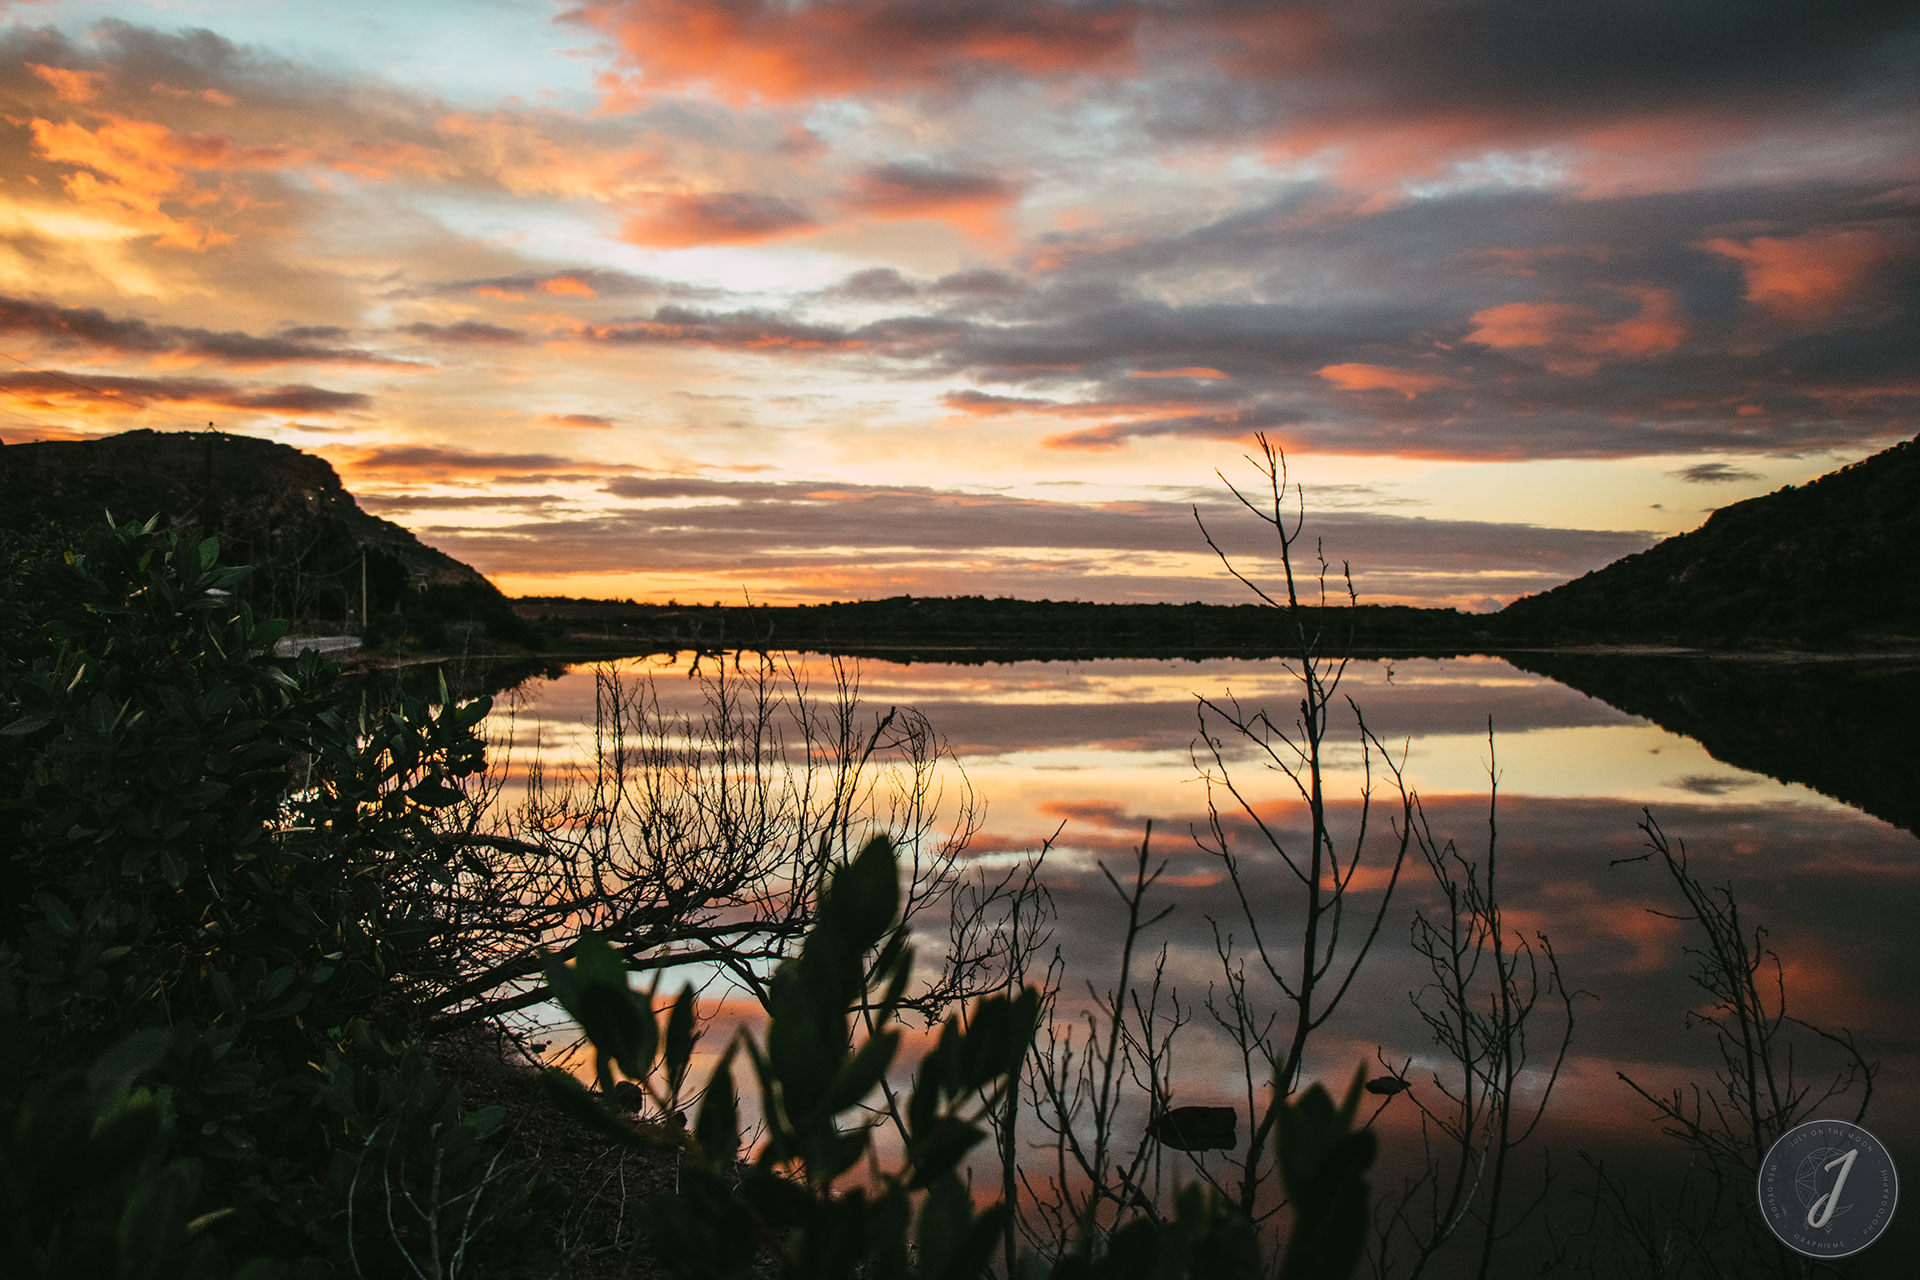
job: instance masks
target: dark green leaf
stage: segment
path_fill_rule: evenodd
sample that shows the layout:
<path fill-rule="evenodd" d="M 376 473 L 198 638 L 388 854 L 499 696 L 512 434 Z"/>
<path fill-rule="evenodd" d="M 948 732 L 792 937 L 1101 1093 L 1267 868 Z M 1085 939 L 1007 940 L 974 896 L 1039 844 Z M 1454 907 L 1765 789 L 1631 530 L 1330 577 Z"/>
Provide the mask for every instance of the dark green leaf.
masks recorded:
<path fill-rule="evenodd" d="M 836 1115 L 856 1105 L 868 1096 L 878 1085 L 896 1056 L 900 1040 L 900 1032 L 889 1030 L 873 1034 L 851 1058 L 844 1062 L 830 1084 L 821 1102 L 822 1110 L 831 1115 Z"/>
<path fill-rule="evenodd" d="M 952 1116 L 943 1116 L 938 1119 L 924 1135 L 917 1135 L 909 1153 L 912 1175 L 908 1185 L 914 1189 L 924 1188 L 937 1179 L 954 1171 L 969 1152 L 985 1138 L 985 1130 Z"/>
<path fill-rule="evenodd" d="M 51 893 L 42 891 L 34 895 L 33 902 L 39 907 L 49 926 L 60 937 L 71 938 L 77 935 L 78 926 L 67 906 Z"/>
<path fill-rule="evenodd" d="M 690 986 L 682 989 L 670 1012 L 664 1041 L 663 1062 L 670 1090 L 677 1092 L 684 1079 L 696 1041 L 696 1023 L 694 994 Z"/>
<path fill-rule="evenodd" d="M 874 836 L 853 860 L 839 869 L 831 881 L 828 903 L 821 908 L 823 921 L 831 914 L 833 927 L 845 931 L 848 946 L 858 955 L 876 946 L 894 923 L 899 901 L 898 864 L 893 845 L 886 836 Z"/>
<path fill-rule="evenodd" d="M 716 1066 L 708 1082 L 694 1128 L 694 1138 L 709 1160 L 720 1165 L 730 1164 L 737 1154 L 739 1138 L 737 1104 L 732 1073 L 733 1069 L 734 1049 L 730 1045 Z"/>

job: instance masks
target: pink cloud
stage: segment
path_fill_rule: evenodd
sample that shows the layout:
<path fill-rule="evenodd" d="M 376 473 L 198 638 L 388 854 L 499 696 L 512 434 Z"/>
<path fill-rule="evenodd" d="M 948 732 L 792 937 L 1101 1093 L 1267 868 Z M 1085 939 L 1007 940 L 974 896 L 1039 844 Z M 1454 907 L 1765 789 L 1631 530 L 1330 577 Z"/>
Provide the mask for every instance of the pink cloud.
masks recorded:
<path fill-rule="evenodd" d="M 996 73 L 1043 77 L 1129 67 L 1140 11 L 1132 6 L 1097 10 L 1046 0 L 1002 0 L 921 10 L 903 9 L 884 0 L 848 0 L 799 6 L 768 0 L 740 0 L 722 5 L 696 0 L 593 0 L 580 11 L 585 21 L 614 37 L 632 77 L 611 76 L 602 83 L 611 104 L 619 105 L 654 92 L 704 86 L 724 99 L 794 102 L 884 90 L 938 90 Z"/>
<path fill-rule="evenodd" d="M 1168 378 L 1183 378 L 1217 380 L 1227 379 L 1229 375 L 1218 369 L 1200 366 L 1191 366 L 1164 370 L 1131 370 L 1128 377 L 1145 379 Z"/>
<path fill-rule="evenodd" d="M 1498 305 L 1475 312 L 1471 320 L 1475 326 L 1465 340 L 1499 350 L 1538 354 L 1549 369 L 1562 373 L 1582 375 L 1594 373 L 1603 362 L 1626 358 L 1644 358 L 1675 350 L 1687 334 L 1671 291 L 1649 285 L 1634 285 L 1618 291 L 1638 307 L 1632 314 L 1609 320 L 1595 308 L 1584 304 L 1519 302 Z"/>
<path fill-rule="evenodd" d="M 1739 263 L 1745 279 L 1746 300 L 1782 318 L 1800 322 L 1819 322 L 1832 318 L 1871 293 L 1874 275 L 1883 265 L 1900 254 L 1903 246 L 1895 239 L 1870 228 L 1817 230 L 1790 237 L 1757 236 L 1742 240 L 1715 238 L 1700 246 Z"/>
<path fill-rule="evenodd" d="M 804 209 L 778 196 L 747 192 L 712 192 L 659 197 L 643 212 L 631 217 L 622 228 L 621 239 L 637 245 L 659 248 L 683 248 L 707 245 L 757 243 L 811 231 L 819 225 Z"/>
<path fill-rule="evenodd" d="M 1456 385 L 1452 380 L 1444 376 L 1358 362 L 1349 362 L 1325 366 L 1317 372 L 1321 378 L 1345 390 L 1355 391 L 1388 390 L 1400 393 L 1410 401 L 1423 392 Z"/>
<path fill-rule="evenodd" d="M 1006 212 L 1021 198 L 1021 187 L 996 175 L 952 170 L 934 166 L 911 164 L 890 164 L 866 171 L 851 186 L 841 203 L 848 211 L 885 220 L 933 219 L 947 222 L 978 236 L 1003 233 Z"/>

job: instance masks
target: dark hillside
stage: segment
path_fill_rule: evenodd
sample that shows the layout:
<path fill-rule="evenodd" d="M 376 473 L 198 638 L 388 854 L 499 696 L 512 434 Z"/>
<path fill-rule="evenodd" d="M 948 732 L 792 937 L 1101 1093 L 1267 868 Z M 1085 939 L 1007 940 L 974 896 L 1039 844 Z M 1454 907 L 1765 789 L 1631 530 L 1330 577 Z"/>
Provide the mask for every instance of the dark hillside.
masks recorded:
<path fill-rule="evenodd" d="M 1505 641 L 1579 642 L 1600 639 L 1716 644 L 1783 642 L 1814 645 L 1895 643 L 1920 636 L 1920 444 L 1911 441 L 1799 486 L 1721 508 L 1700 529 L 1671 538 L 1548 592 L 1514 601 L 1495 620 Z"/>
<path fill-rule="evenodd" d="M 123 522 L 159 517 L 164 528 L 198 527 L 221 537 L 228 562 L 256 566 L 242 590 L 260 617 L 287 617 L 300 630 L 359 630 L 364 566 L 370 642 L 409 640 L 431 648 L 457 647 L 476 637 L 522 644 L 534 637 L 496 588 L 474 569 L 422 543 L 408 530 L 362 511 L 328 462 L 289 446 L 221 433 L 164 433 L 142 430 L 90 441 L 35 442 L 0 447 L 0 529 L 21 533 L 48 526 L 73 531 L 111 516 Z"/>
<path fill-rule="evenodd" d="M 764 648 L 881 655 L 897 661 L 1007 661 L 1050 657 L 1280 655 L 1294 652 L 1297 641 L 1276 610 L 1260 605 L 1118 604 L 953 597 L 900 597 L 878 600 L 790 606 L 689 606 L 529 597 L 514 602 L 519 613 L 572 651 Z M 1334 651 L 1447 654 L 1472 651 L 1488 642 L 1487 618 L 1451 610 L 1366 605 L 1308 611 L 1308 626 L 1324 631 L 1323 643 Z"/>

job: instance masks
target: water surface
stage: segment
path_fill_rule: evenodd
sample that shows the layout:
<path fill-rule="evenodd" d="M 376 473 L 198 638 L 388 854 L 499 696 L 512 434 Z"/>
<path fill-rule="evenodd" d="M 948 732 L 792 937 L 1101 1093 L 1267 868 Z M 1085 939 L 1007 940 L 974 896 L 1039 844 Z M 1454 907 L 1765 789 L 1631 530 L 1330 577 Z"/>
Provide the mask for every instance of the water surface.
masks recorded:
<path fill-rule="evenodd" d="M 1709 885 L 1728 885 L 1781 963 L 1790 1013 L 1853 1034 L 1881 1070 L 1868 1120 L 1907 1169 L 1920 1170 L 1920 950 L 1911 941 L 1920 912 L 1920 841 L 1899 825 L 1915 760 L 1886 726 L 1886 696 L 1862 713 L 1872 725 L 1853 735 L 1829 696 L 1826 721 L 1795 743 L 1796 710 L 1761 692 L 1744 697 L 1736 670 L 1706 699 L 1703 668 L 1610 666 L 1587 684 L 1639 691 L 1616 699 L 1651 715 L 1665 705 L 1708 744 L 1499 658 L 1354 661 L 1341 684 L 1422 804 L 1433 831 L 1484 858 L 1492 779 L 1497 778 L 1499 885 L 1509 929 L 1548 936 L 1577 999 L 1573 1046 L 1541 1136 L 1564 1168 L 1577 1150 L 1635 1150 L 1642 1159 L 1666 1159 L 1650 1109 L 1618 1077 L 1623 1071 L 1657 1090 L 1712 1080 L 1713 1044 L 1687 1020 L 1702 1001 L 1687 948 L 1697 942 L 1666 872 L 1648 860 L 1639 824 L 1649 811 Z M 1045 875 L 1060 913 L 1054 933 L 1068 972 L 1069 1006 L 1087 982 L 1110 982 L 1120 921 L 1100 867 L 1123 868 L 1152 822 L 1152 856 L 1166 865 L 1158 900 L 1174 909 L 1150 940 L 1167 951 L 1166 978 L 1193 1012 L 1220 977 L 1217 936 L 1249 932 L 1220 860 L 1202 849 L 1211 792 L 1196 757 L 1198 699 L 1236 699 L 1290 728 L 1300 688 L 1285 666 L 1272 660 L 1141 660 L 967 664 L 859 662 L 860 695 L 872 711 L 911 705 L 943 735 L 986 813 L 967 857 L 993 864 L 1026 855 L 1052 839 Z M 1407 940 L 1412 913 L 1437 901 L 1418 858 L 1406 864 L 1378 938 L 1345 1005 L 1316 1038 L 1310 1071 L 1343 1081 L 1362 1059 L 1413 1060 L 1412 1079 L 1440 1062 L 1409 998 L 1428 978 Z M 591 747 L 595 670 L 580 668 L 519 686 L 516 735 L 558 763 Z M 1300 916 L 1298 885 L 1242 820 L 1224 824 L 1243 860 L 1243 885 L 1265 935 L 1287 941 Z M 1233 1102 L 1235 1058 L 1199 1012 L 1182 1038 L 1175 1100 Z M 1264 820 L 1291 842 L 1304 829 L 1304 806 L 1244 742 L 1226 739 L 1225 762 Z M 1368 777 L 1352 714 L 1342 710 L 1329 734 L 1327 790 L 1336 831 L 1352 832 Z M 1386 884 L 1397 802 L 1379 757 L 1372 759 L 1376 859 L 1355 881 L 1355 913 L 1373 908 Z M 688 658 L 617 663 L 624 679 L 652 680 L 664 707 L 696 708 L 702 694 Z M 793 656 L 794 672 L 820 689 L 832 684 L 827 659 Z M 1910 696 L 1911 679 L 1872 686 Z M 1726 762 L 1770 763 L 1782 778 Z M 1827 793 L 1845 795 L 1888 816 L 1876 817 Z M 1756 749 L 1750 719 L 1770 725 Z"/>

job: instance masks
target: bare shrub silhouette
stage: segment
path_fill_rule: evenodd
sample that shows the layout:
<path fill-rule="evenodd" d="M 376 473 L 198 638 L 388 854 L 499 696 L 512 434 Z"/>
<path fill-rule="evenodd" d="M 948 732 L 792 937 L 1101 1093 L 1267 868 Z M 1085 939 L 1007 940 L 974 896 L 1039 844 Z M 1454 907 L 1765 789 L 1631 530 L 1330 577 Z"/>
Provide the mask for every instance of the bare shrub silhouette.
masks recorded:
<path fill-rule="evenodd" d="M 1115 980 L 1102 990 L 1088 984 L 1089 1007 L 1071 1021 L 1055 1017 L 1064 965 L 1057 950 L 1045 974 L 1043 1017 L 1026 1078 L 1027 1105 L 1042 1132 L 1040 1168 L 1022 1163 L 1006 1172 L 1021 1192 L 1020 1229 L 1043 1257 L 1053 1262 L 1077 1249 L 1095 1252 L 1131 1216 L 1158 1217 L 1165 1187 L 1159 1178 L 1158 1148 L 1140 1119 L 1166 1111 L 1171 1096 L 1174 1036 L 1190 1015 L 1165 984 L 1166 950 L 1160 952 L 1143 987 L 1133 971 L 1147 932 L 1173 909 L 1147 901 L 1165 867 L 1152 861 L 1150 823 L 1125 878 L 1102 865 L 1101 871 L 1125 917 Z M 1016 1127 L 1010 1114 L 1001 1132 L 1003 1157 L 1017 1155 Z"/>
<path fill-rule="evenodd" d="M 1382 1055 L 1388 1073 L 1368 1086 L 1387 1096 L 1403 1093 L 1418 1112 L 1425 1168 L 1382 1202 L 1373 1250 L 1374 1274 L 1416 1280 L 1445 1257 L 1455 1272 L 1484 1278 L 1492 1272 L 1495 1248 L 1543 1210 L 1552 1184 L 1550 1165 L 1525 1203 L 1508 1212 L 1517 1150 L 1535 1135 L 1571 1048 L 1575 1022 L 1574 998 L 1547 933 L 1528 936 L 1505 924 L 1498 870 L 1498 771 L 1489 721 L 1489 789 L 1485 851 L 1477 860 L 1435 837 L 1423 809 L 1415 802 L 1415 840 L 1443 903 L 1437 910 L 1415 912 L 1410 943 L 1432 975 L 1412 1000 L 1439 1051 L 1439 1063 L 1424 1082 L 1408 1079 L 1411 1058 L 1397 1068 Z M 1553 1010 L 1543 1071 L 1536 1059 L 1537 1017 L 1544 999 Z"/>
<path fill-rule="evenodd" d="M 1326 559 L 1304 585 L 1296 569 L 1304 515 L 1304 494 L 1289 490 L 1284 452 L 1263 434 L 1252 457 L 1261 485 L 1253 498 L 1222 476 L 1229 489 L 1271 534 L 1281 585 L 1269 591 L 1241 570 L 1201 522 L 1201 533 L 1230 573 L 1273 610 L 1299 700 L 1290 722 L 1227 695 L 1198 698 L 1194 761 L 1207 787 L 1207 821 L 1194 838 L 1223 868 L 1241 919 L 1212 925 L 1220 976 L 1200 1005 L 1182 1001 L 1169 982 L 1165 947 L 1153 956 L 1148 934 L 1173 908 L 1150 900 L 1165 866 L 1151 855 L 1151 824 L 1125 872 L 1100 867 L 1123 919 L 1114 982 L 1088 991 L 1090 1003 L 1073 1022 L 1045 1019 L 1029 1072 L 1025 1104 L 1042 1132 L 1040 1169 L 1021 1168 L 1021 1228 L 1045 1257 L 1101 1250 L 1135 1219 L 1161 1220 L 1171 1187 L 1184 1177 L 1258 1223 L 1272 1223 L 1289 1202 L 1275 1132 L 1301 1096 L 1310 1040 L 1344 1000 L 1379 934 L 1414 837 L 1414 798 L 1395 762 L 1349 698 L 1363 770 L 1356 821 L 1344 830 L 1335 822 L 1327 789 L 1333 714 L 1350 658 L 1352 583 L 1343 568 L 1344 604 L 1333 605 Z M 1249 1120 L 1244 1131 L 1196 1108 L 1175 1108 L 1176 1047 L 1202 1007 L 1237 1056 L 1240 1104 Z M 1281 867 L 1292 884 L 1297 940 L 1273 933 L 1274 907 L 1255 886 L 1256 868 Z M 1306 831 L 1296 840 L 1275 817 L 1288 803 L 1300 806 Z M 1383 876 L 1376 900 L 1359 905 L 1362 869 Z M 1057 956 L 1047 987 L 1057 1002 L 1061 967 Z M 1375 812 L 1376 788 L 1387 791 L 1384 820 Z M 1218 1168 L 1205 1153 L 1226 1148 L 1228 1164 Z M 1316 1229 L 1310 1221 L 1294 1231 L 1302 1242 Z"/>
<path fill-rule="evenodd" d="M 1241 912 L 1244 937 L 1214 922 L 1222 980 L 1206 999 L 1206 1009 L 1238 1051 L 1250 1130 L 1240 1152 L 1233 1195 L 1244 1212 L 1256 1213 L 1269 1172 L 1269 1141 L 1280 1109 L 1300 1084 L 1310 1040 L 1345 999 L 1384 922 L 1414 835 L 1414 798 L 1396 761 L 1367 726 L 1363 712 L 1351 698 L 1344 699 L 1355 720 L 1362 774 L 1357 817 L 1348 831 L 1335 830 L 1326 793 L 1331 715 L 1351 659 L 1351 633 L 1341 607 L 1330 607 L 1329 564 L 1316 547 L 1311 604 L 1304 603 L 1296 562 L 1304 521 L 1304 492 L 1295 484 L 1290 513 L 1285 454 L 1262 434 L 1252 461 L 1262 482 L 1254 498 L 1221 476 L 1234 496 L 1270 532 L 1283 586 L 1271 592 L 1241 572 L 1194 512 L 1204 537 L 1229 573 L 1275 611 L 1290 648 L 1284 668 L 1296 683 L 1299 699 L 1290 722 L 1226 696 L 1199 699 L 1196 763 L 1207 785 L 1208 819 L 1198 843 L 1221 861 Z M 1271 935 L 1271 903 L 1254 903 L 1245 851 L 1233 829 L 1244 824 L 1260 859 L 1277 859 L 1297 885 L 1298 939 L 1289 942 Z M 1255 786 L 1252 777 L 1279 779 L 1278 791 L 1305 806 L 1307 832 L 1296 842 L 1275 823 L 1276 801 Z M 1386 873 L 1376 901 L 1358 910 L 1357 931 L 1349 917 L 1362 867 Z M 1377 777 L 1390 794 L 1384 835 L 1374 810 Z M 1343 564 L 1339 578 L 1346 609 L 1357 603 L 1350 572 Z M 1250 755 L 1255 767 L 1247 772 L 1235 753 Z"/>
<path fill-rule="evenodd" d="M 428 910 L 445 944 L 437 985 L 419 1002 L 435 1033 L 510 1015 L 549 1000 L 540 952 L 583 927 L 593 930 L 636 972 L 697 964 L 715 966 L 764 1006 L 771 967 L 789 953 L 816 914 L 826 874 L 877 834 L 887 835 L 902 858 L 904 917 L 917 920 L 950 904 L 961 879 L 957 860 L 982 819 L 972 788 L 925 717 L 908 708 L 871 709 L 862 702 L 856 668 L 837 660 L 830 665 L 831 688 L 817 694 L 795 667 L 766 655 L 738 655 L 698 680 L 702 703 L 695 712 L 676 714 L 664 706 L 653 678 L 634 679 L 607 667 L 596 672 L 592 745 L 580 772 L 552 774 L 534 751 L 521 798 L 510 803 L 501 791 L 511 751 L 495 751 L 488 782 L 472 790 L 446 838 L 463 852 L 463 872 L 436 895 Z M 961 946 L 910 1003 L 929 1015 L 993 978 L 986 954 Z"/>
<path fill-rule="evenodd" d="M 1696 1081 L 1659 1091 L 1620 1071 L 1619 1078 L 1650 1107 L 1660 1128 L 1687 1151 L 1686 1173 L 1677 1193 L 1655 1197 L 1594 1160 L 1596 1210 L 1589 1263 L 1604 1274 L 1711 1280 L 1762 1275 L 1797 1277 L 1833 1270 L 1789 1251 L 1770 1234 L 1753 1207 L 1753 1175 L 1777 1137 L 1840 1100 L 1853 1098 L 1851 1119 L 1860 1121 L 1871 1101 L 1876 1065 L 1867 1060 L 1849 1031 L 1825 1029 L 1789 1013 L 1784 969 L 1779 955 L 1766 945 L 1766 929 L 1743 916 L 1731 884 L 1710 887 L 1690 867 L 1684 841 L 1670 839 L 1650 813 L 1642 811 L 1647 852 L 1624 862 L 1658 861 L 1685 905 L 1683 911 L 1657 913 L 1692 926 L 1693 981 L 1706 1001 L 1687 1014 L 1687 1027 L 1710 1035 L 1720 1060 L 1711 1083 Z M 1820 1060 L 1822 1049 L 1828 1065 L 1809 1070 L 1808 1059 Z"/>

